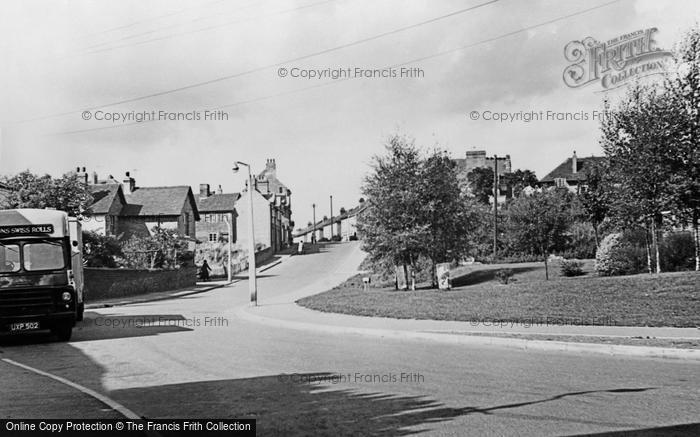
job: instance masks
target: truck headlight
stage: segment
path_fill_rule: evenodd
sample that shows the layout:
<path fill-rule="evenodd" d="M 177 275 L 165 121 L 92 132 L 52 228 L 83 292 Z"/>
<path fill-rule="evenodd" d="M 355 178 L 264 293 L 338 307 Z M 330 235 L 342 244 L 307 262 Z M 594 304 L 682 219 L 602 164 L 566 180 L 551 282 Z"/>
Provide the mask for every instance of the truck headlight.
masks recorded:
<path fill-rule="evenodd" d="M 72 296 L 70 292 L 63 292 L 62 295 L 62 300 L 66 302 L 70 301 L 72 297 Z"/>

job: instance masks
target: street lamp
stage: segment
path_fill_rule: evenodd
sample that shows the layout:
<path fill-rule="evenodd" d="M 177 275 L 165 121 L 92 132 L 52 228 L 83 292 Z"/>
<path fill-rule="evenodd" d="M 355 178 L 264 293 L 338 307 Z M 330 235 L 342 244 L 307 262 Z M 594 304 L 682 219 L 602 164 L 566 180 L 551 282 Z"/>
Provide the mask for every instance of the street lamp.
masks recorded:
<path fill-rule="evenodd" d="M 311 241 L 311 243 L 315 243 L 316 237 L 316 218 L 315 213 L 316 203 L 312 204 L 313 212 L 313 223 L 312 228 L 313 226 L 313 231 Z"/>
<path fill-rule="evenodd" d="M 239 172 L 239 164 L 248 168 L 248 180 L 249 208 L 248 220 L 249 222 L 248 230 L 249 234 L 248 263 L 249 288 L 250 296 L 250 306 L 257 306 L 257 284 L 256 271 L 255 252 L 254 229 L 253 198 L 254 181 L 251 172 L 250 166 L 244 162 L 236 161 L 232 169 L 234 173 Z"/>

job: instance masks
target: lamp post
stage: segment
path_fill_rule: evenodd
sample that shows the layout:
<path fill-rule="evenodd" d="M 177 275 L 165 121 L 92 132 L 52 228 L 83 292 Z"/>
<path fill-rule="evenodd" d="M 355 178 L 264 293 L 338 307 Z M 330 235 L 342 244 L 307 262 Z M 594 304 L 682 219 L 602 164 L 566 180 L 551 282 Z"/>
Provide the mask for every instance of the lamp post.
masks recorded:
<path fill-rule="evenodd" d="M 249 289 L 250 295 L 250 306 L 257 306 L 257 284 L 256 271 L 255 252 L 254 229 L 253 198 L 254 181 L 252 176 L 250 167 L 248 164 L 238 161 L 237 161 L 232 169 L 234 173 L 239 172 L 239 164 L 248 168 L 248 184 L 249 210 L 248 219 L 249 223 L 248 230 L 249 235 L 248 262 Z"/>
<path fill-rule="evenodd" d="M 331 241 L 334 235 L 333 222 L 333 197 L 334 196 L 330 195 L 330 233 L 331 239 Z"/>
<path fill-rule="evenodd" d="M 233 217 L 233 213 L 229 213 L 228 215 L 224 215 L 225 219 L 228 225 L 228 240 L 227 249 L 228 253 L 227 280 L 230 283 L 232 279 L 232 258 L 231 260 L 232 252 L 232 245 L 233 229 L 232 225 Z"/>
<path fill-rule="evenodd" d="M 315 211 L 316 205 L 314 204 L 316 203 L 312 204 L 313 212 L 313 220 L 312 229 L 313 227 L 311 243 L 315 243 L 316 237 L 316 220 Z"/>

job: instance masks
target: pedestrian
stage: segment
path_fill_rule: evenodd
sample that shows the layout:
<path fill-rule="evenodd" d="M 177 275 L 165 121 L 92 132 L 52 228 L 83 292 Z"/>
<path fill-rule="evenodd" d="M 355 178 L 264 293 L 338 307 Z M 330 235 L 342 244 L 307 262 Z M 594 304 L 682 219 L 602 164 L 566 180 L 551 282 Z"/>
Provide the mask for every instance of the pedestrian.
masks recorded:
<path fill-rule="evenodd" d="M 200 268 L 200 277 L 202 281 L 208 281 L 209 277 L 209 273 L 211 270 L 206 260 L 204 260 L 202 265 Z"/>

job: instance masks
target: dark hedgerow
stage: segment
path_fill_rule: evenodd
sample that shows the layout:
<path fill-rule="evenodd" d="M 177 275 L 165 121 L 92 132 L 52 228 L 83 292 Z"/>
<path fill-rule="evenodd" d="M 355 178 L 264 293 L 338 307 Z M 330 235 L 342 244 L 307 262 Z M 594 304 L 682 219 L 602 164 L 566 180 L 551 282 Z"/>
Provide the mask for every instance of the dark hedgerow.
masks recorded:
<path fill-rule="evenodd" d="M 562 260 L 560 270 L 563 276 L 571 277 L 580 276 L 585 274 L 583 270 L 583 262 L 578 261 L 574 260 Z"/>
<path fill-rule="evenodd" d="M 508 284 L 508 283 L 512 277 L 513 277 L 514 273 L 512 269 L 506 268 L 508 269 L 500 269 L 496 271 L 494 275 L 497 280 L 501 283 L 504 284 Z"/>

